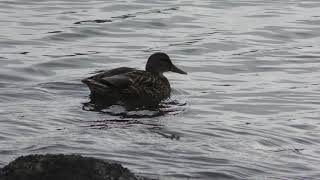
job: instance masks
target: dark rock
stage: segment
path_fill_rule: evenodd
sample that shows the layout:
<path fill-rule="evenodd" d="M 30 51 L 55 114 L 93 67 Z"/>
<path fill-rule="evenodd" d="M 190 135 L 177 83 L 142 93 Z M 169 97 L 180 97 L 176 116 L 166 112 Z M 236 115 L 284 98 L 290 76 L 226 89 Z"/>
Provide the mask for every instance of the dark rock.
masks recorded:
<path fill-rule="evenodd" d="M 147 180 L 147 178 L 141 177 L 137 177 L 126 168 L 122 167 L 120 164 L 112 163 L 97 159 L 88 157 L 83 157 L 79 155 L 61 155 L 63 154 L 56 155 L 49 154 L 45 155 L 34 155 L 22 156 L 13 161 L 6 166 L 0 169 L 0 180 Z"/>

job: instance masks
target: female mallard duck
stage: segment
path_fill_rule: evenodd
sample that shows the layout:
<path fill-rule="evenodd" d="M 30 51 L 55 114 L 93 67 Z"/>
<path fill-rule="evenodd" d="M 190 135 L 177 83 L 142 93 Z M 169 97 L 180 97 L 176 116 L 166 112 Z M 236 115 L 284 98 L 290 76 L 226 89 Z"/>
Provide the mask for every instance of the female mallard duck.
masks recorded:
<path fill-rule="evenodd" d="M 151 54 L 147 62 L 145 71 L 127 67 L 116 68 L 108 71 L 101 71 L 97 74 L 88 78 L 83 79 L 82 82 L 88 86 L 91 92 L 90 97 L 92 103 L 102 106 L 109 106 L 115 104 L 123 105 L 128 108 L 149 107 L 157 107 L 160 102 L 170 97 L 171 89 L 168 79 L 162 73 L 170 71 L 182 74 L 188 74 L 181 70 L 174 65 L 168 55 L 161 52 Z"/>

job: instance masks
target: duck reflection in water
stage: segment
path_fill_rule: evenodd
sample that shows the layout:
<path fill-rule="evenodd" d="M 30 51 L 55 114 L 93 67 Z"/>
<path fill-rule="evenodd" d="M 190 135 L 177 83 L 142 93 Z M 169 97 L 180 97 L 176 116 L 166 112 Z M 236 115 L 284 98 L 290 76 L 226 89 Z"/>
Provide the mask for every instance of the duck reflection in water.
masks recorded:
<path fill-rule="evenodd" d="M 125 67 L 121 67 L 105 71 L 100 71 L 96 75 L 83 79 L 82 82 L 88 86 L 91 92 L 90 97 L 91 101 L 88 103 L 94 104 L 96 108 L 105 108 L 112 105 L 122 105 L 128 110 L 140 108 L 150 109 L 157 108 L 160 102 L 169 98 L 171 91 L 170 83 L 163 73 L 169 71 L 182 74 L 187 74 L 186 72 L 180 69 L 173 64 L 170 58 L 166 53 L 158 52 L 151 55 L 148 59 L 145 70 L 140 70 L 133 68 Z"/>

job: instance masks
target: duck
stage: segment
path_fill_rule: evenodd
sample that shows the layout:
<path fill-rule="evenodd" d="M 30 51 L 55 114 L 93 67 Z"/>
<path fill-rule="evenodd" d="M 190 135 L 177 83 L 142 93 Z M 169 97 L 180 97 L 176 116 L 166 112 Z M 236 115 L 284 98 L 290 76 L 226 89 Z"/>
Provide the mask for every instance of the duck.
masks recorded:
<path fill-rule="evenodd" d="M 135 68 L 125 67 L 121 67 L 109 70 L 105 70 L 99 71 L 93 76 L 83 79 L 82 83 L 86 84 L 91 92 L 89 96 L 91 100 L 90 103 L 102 107 L 107 107 L 113 105 L 121 105 L 128 109 L 145 108 L 151 108 L 158 107 L 161 101 L 170 98 L 171 90 L 170 84 L 168 80 L 164 75 L 164 73 L 169 71 L 181 74 L 187 74 L 187 72 L 183 71 L 173 64 L 170 58 L 166 53 L 160 52 L 155 52 L 148 59 L 144 70 L 140 70 Z"/>

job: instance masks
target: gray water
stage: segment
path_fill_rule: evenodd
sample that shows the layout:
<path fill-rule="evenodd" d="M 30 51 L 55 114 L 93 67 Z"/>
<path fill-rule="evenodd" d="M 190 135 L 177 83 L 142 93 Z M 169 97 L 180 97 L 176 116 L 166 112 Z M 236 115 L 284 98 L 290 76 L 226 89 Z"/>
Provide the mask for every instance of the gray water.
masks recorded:
<path fill-rule="evenodd" d="M 116 0 L 108 2 L 100 0 L 88 1 L 58 1 L 13 0 L 0 2 L 0 168 L 20 155 L 39 153 L 74 153 L 119 162 L 136 173 L 153 178 L 168 179 L 320 179 L 320 100 L 320 2 L 316 0 L 288 0 L 272 1 L 262 0 L 162 1 L 130 0 L 124 1 Z M 89 89 L 79 81 L 96 70 L 109 69 L 121 66 L 137 67 L 143 69 L 148 56 L 157 51 L 166 52 L 180 68 L 188 72 L 187 76 L 171 73 L 167 74 L 173 88 L 171 101 L 159 116 L 149 111 L 118 113 L 124 111 L 119 107 L 114 107 L 103 112 L 88 111 L 82 104 L 88 101 Z"/>

